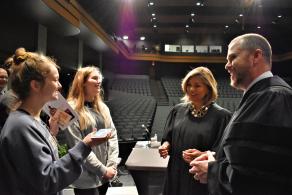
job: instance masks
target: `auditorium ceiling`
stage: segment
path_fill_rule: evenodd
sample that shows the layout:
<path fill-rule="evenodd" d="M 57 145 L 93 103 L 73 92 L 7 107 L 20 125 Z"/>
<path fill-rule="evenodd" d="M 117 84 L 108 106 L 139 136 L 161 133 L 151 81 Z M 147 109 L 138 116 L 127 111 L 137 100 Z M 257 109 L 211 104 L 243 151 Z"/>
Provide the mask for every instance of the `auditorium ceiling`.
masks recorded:
<path fill-rule="evenodd" d="M 183 40 L 189 40 L 196 44 L 202 44 L 212 42 L 216 44 L 223 44 L 227 42 L 236 35 L 248 32 L 256 32 L 266 36 L 273 41 L 274 46 L 281 48 L 277 51 L 291 51 L 292 39 L 292 0 L 78 0 L 78 2 L 94 20 L 96 20 L 109 35 L 117 39 L 127 35 L 129 41 L 140 41 L 141 36 L 146 38 L 142 41 L 158 44 L 175 44 Z"/>

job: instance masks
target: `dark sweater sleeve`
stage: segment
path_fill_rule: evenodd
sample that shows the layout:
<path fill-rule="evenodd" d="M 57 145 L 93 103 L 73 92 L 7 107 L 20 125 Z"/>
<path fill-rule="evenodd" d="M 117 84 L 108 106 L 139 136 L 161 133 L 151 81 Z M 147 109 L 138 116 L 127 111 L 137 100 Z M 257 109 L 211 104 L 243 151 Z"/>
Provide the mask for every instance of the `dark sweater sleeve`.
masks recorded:
<path fill-rule="evenodd" d="M 60 191 L 69 185 L 79 177 L 82 171 L 82 167 L 81 166 L 87 156 L 91 152 L 91 148 L 87 146 L 82 142 L 79 143 L 71 149 L 70 149 L 68 154 L 59 159 L 55 159 L 49 141 L 33 123 L 35 121 L 29 121 L 29 118 L 23 118 L 21 119 L 17 118 L 17 123 L 13 123 L 16 119 L 8 117 L 8 121 L 9 129 L 5 129 L 3 133 L 1 146 L 4 153 L 6 153 L 1 156 L 5 156 L 7 163 L 6 165 L 11 167 L 15 172 L 13 176 L 22 189 L 30 190 L 31 194 L 35 193 L 38 194 L 50 194 Z"/>

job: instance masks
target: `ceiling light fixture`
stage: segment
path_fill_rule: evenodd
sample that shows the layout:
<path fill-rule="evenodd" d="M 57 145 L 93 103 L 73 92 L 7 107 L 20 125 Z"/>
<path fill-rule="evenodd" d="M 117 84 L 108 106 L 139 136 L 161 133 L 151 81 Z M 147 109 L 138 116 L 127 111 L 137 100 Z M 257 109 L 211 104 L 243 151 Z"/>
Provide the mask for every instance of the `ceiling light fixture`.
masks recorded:
<path fill-rule="evenodd" d="M 195 13 L 191 13 L 191 16 L 194 17 L 195 15 Z"/>
<path fill-rule="evenodd" d="M 145 39 L 145 36 L 141 36 L 140 39 L 142 41 L 146 40 Z"/>
<path fill-rule="evenodd" d="M 126 35 L 124 35 L 123 38 L 123 40 L 128 40 L 128 36 Z"/>
<path fill-rule="evenodd" d="M 152 16 L 155 16 L 157 14 L 153 13 L 152 12 Z"/>

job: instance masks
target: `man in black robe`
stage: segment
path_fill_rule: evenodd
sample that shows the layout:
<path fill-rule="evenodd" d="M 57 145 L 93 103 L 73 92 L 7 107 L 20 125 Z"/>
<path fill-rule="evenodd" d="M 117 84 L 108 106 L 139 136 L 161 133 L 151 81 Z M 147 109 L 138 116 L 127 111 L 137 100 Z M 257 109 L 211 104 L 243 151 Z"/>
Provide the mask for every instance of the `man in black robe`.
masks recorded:
<path fill-rule="evenodd" d="M 244 94 L 239 106 L 225 130 L 217 153 L 215 159 L 210 152 L 197 158 L 190 163 L 192 167 L 189 171 L 194 174 L 196 179 L 203 183 L 208 183 L 208 189 L 210 194 L 215 195 L 281 195 L 292 194 L 292 88 L 284 81 L 271 73 L 272 55 L 271 47 L 268 41 L 263 37 L 257 34 L 245 34 L 232 40 L 228 48 L 227 62 L 225 69 L 230 73 L 231 85 L 236 88 L 243 90 Z"/>

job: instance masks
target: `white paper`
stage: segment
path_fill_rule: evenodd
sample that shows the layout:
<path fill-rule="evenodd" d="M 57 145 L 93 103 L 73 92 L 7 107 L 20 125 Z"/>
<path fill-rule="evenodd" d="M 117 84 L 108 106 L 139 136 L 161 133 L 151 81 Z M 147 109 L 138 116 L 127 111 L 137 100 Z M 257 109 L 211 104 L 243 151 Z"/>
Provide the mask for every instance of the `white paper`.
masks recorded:
<path fill-rule="evenodd" d="M 45 104 L 43 108 L 43 111 L 51 117 L 53 113 L 58 112 L 60 113 L 59 126 L 62 130 L 66 129 L 69 126 L 74 122 L 78 120 L 78 115 L 72 108 L 68 103 L 64 97 L 59 93 L 58 100 L 51 101 Z"/>

